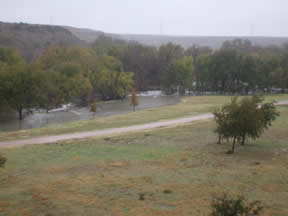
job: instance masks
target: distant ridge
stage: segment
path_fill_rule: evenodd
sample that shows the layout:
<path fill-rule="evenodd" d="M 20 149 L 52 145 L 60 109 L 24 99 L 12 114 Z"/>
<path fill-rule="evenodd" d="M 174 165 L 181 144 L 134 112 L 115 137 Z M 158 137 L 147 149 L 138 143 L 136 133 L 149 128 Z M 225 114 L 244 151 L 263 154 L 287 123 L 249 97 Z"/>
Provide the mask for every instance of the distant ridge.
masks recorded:
<path fill-rule="evenodd" d="M 10 23 L 0 22 L 0 47 L 9 47 L 17 49 L 24 58 L 28 61 L 32 61 L 36 59 L 47 47 L 54 45 L 78 45 L 82 46 L 86 43 L 82 41 L 68 30 L 60 26 L 40 25 L 35 24 L 17 23 Z"/>
<path fill-rule="evenodd" d="M 78 28 L 66 26 L 58 26 L 34 24 L 18 23 L 12 23 L 0 22 L 0 47 L 9 47 L 17 49 L 24 58 L 28 61 L 32 61 L 42 54 L 42 52 L 50 46 L 57 45 L 82 46 L 86 46 L 90 43 L 96 40 L 99 36 L 104 35 L 109 36 L 115 39 L 121 39 L 127 41 L 135 41 L 147 45 L 156 46 L 158 47 L 163 44 L 170 42 L 181 45 L 186 48 L 195 44 L 203 46 L 208 46 L 214 49 L 220 48 L 223 42 L 227 40 L 232 40 L 238 38 L 247 39 L 251 41 L 253 45 L 266 46 L 276 45 L 278 46 L 288 42 L 288 37 L 241 37 L 197 36 L 176 36 L 154 35 L 121 34 L 116 34 L 106 33 L 101 31 L 84 28 Z"/>
<path fill-rule="evenodd" d="M 203 46 L 208 46 L 214 49 L 217 49 L 221 47 L 222 43 L 228 40 L 238 39 L 236 38 L 246 39 L 250 40 L 254 45 L 265 46 L 277 45 L 278 46 L 288 42 L 288 37 L 275 37 L 255 36 L 251 37 L 251 36 L 194 36 L 180 36 L 158 35 L 149 35 L 127 34 L 116 34 L 106 33 L 99 31 L 89 29 L 70 27 L 64 27 L 70 31 L 76 36 L 80 39 L 90 43 L 96 40 L 100 35 L 104 35 L 112 37 L 116 39 L 120 39 L 128 41 L 136 41 L 146 45 L 157 46 L 157 47 L 163 44 L 170 42 L 181 45 L 186 48 L 195 44 Z"/>

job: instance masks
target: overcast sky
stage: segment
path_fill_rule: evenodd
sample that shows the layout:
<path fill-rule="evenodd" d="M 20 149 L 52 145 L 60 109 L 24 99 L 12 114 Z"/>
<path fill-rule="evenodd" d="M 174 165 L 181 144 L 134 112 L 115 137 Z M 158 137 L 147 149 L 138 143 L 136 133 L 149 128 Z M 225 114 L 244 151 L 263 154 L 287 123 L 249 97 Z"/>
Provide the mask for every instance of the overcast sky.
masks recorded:
<path fill-rule="evenodd" d="M 288 0 L 0 0 L 0 21 L 63 25 L 88 28 L 114 33 L 159 34 L 172 35 L 235 36 L 288 36 Z"/>

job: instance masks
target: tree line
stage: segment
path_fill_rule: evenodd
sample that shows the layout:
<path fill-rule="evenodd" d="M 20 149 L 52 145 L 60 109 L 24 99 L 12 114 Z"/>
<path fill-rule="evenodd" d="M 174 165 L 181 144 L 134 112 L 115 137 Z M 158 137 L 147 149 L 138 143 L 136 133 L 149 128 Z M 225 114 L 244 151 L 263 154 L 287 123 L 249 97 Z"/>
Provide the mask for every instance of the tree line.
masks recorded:
<path fill-rule="evenodd" d="M 116 57 L 105 55 L 99 56 L 91 49 L 87 48 L 65 47 L 50 47 L 38 60 L 32 63 L 26 63 L 15 51 L 8 48 L 0 48 L 0 95 L 1 107 L 6 106 L 18 112 L 20 121 L 23 119 L 23 112 L 33 109 L 42 109 L 49 110 L 55 108 L 72 101 L 76 103 L 83 104 L 93 101 L 98 97 L 104 100 L 123 98 L 128 94 L 133 84 L 133 73 L 124 71 L 122 63 Z"/>
<path fill-rule="evenodd" d="M 194 45 L 185 50 L 181 46 L 170 43 L 157 47 L 143 45 L 136 42 L 128 42 L 104 36 L 100 36 L 95 42 L 86 47 L 80 47 L 54 46 L 49 48 L 33 62 L 26 63 L 15 51 L 8 48 L 0 48 L 0 105 L 9 107 L 18 112 L 19 119 L 23 119 L 23 111 L 40 108 L 47 110 L 55 108 L 72 101 L 84 105 L 95 102 L 98 97 L 102 100 L 120 99 L 125 97 L 133 87 L 138 91 L 162 88 L 168 95 L 177 92 L 181 94 L 209 92 L 244 94 L 257 91 L 272 91 L 275 87 L 287 92 L 288 84 L 288 44 L 281 47 L 260 47 L 253 45 L 248 41 L 239 39 L 225 42 L 220 50 L 213 50 L 208 47 L 202 47 Z"/>
<path fill-rule="evenodd" d="M 160 88 L 168 93 L 172 93 L 178 91 L 182 93 L 194 91 L 199 93 L 207 91 L 211 91 L 221 93 L 241 93 L 243 94 L 259 90 L 268 92 L 276 88 L 281 89 L 283 93 L 288 87 L 288 44 L 281 46 L 275 46 L 261 47 L 253 44 L 248 40 L 236 39 L 232 41 L 225 41 L 220 50 L 213 50 L 208 47 L 203 47 L 194 45 L 185 50 L 185 49 L 178 45 L 170 43 L 158 47 L 160 48 L 142 45 L 136 42 L 128 42 L 103 36 L 97 39 L 91 46 L 98 53 L 104 53 L 115 57 L 123 63 L 124 70 L 134 72 L 135 87 L 139 90 L 144 90 L 156 88 Z"/>

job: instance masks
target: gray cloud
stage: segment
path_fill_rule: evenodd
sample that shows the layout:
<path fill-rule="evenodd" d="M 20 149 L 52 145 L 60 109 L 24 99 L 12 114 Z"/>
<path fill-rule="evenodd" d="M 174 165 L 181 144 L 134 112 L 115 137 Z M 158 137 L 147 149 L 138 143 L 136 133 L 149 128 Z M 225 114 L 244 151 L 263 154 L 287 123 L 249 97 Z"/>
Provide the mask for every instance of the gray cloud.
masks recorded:
<path fill-rule="evenodd" d="M 0 20 L 11 22 L 20 22 L 61 25 L 67 25 L 79 27 L 84 27 L 116 33 L 156 34 L 181 35 L 235 35 L 240 36 L 247 35 L 284 36 L 288 36 L 288 13 L 285 12 L 288 7 L 288 0 L 244 0 L 240 1 L 230 0 L 126 0 L 64 0 L 1 0 L 0 16 Z"/>

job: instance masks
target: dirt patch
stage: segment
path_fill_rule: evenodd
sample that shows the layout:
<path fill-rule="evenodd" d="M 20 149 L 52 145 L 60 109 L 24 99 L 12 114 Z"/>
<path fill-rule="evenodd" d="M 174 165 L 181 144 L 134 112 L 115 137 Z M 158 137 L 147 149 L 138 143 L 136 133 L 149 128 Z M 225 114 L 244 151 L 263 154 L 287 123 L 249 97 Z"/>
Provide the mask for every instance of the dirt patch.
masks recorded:
<path fill-rule="evenodd" d="M 268 192 L 285 192 L 287 190 L 286 186 L 283 185 L 278 183 L 277 184 L 275 183 L 267 183 L 269 184 L 262 185 L 261 188 L 263 191 Z"/>
<path fill-rule="evenodd" d="M 105 162 L 105 166 L 111 167 L 120 168 L 128 167 L 130 165 L 129 161 L 118 161 L 106 160 Z"/>
<path fill-rule="evenodd" d="M 144 176 L 142 177 L 138 177 L 128 178 L 128 181 L 133 184 L 151 184 L 152 182 L 152 177 L 148 176 Z"/>

